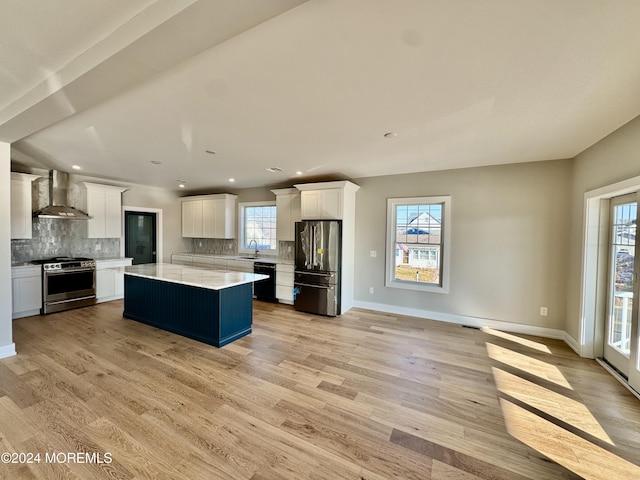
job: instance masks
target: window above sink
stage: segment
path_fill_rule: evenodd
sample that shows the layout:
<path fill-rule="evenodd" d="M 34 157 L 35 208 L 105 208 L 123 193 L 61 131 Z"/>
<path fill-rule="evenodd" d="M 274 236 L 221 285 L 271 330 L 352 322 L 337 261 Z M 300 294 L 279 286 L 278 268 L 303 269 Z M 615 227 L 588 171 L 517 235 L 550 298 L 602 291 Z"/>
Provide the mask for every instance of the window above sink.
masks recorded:
<path fill-rule="evenodd" d="M 239 204 L 239 220 L 238 224 L 239 234 L 238 250 L 239 258 L 250 259 L 254 260 L 258 258 L 258 254 L 277 255 L 276 219 L 276 205 L 275 201 L 261 202 L 244 202 Z"/>

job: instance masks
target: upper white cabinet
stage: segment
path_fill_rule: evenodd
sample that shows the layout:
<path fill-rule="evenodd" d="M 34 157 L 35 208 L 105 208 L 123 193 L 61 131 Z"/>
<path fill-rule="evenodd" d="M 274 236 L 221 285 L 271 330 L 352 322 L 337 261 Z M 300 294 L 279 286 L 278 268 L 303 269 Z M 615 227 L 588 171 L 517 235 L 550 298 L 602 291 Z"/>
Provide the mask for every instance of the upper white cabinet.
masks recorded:
<path fill-rule="evenodd" d="M 122 194 L 127 188 L 83 182 L 86 188 L 86 211 L 92 218 L 87 221 L 88 227 L 88 238 L 120 238 L 122 235 Z"/>
<path fill-rule="evenodd" d="M 295 222 L 301 221 L 301 195 L 299 190 L 295 188 L 289 188 L 287 189 L 281 189 L 271 190 L 276 196 L 276 203 L 277 219 L 276 230 L 277 240 L 282 241 L 295 241 Z"/>
<path fill-rule="evenodd" d="M 10 198 L 11 220 L 11 239 L 32 239 L 32 182 L 41 176 L 36 175 L 11 172 Z"/>
<path fill-rule="evenodd" d="M 353 203 L 351 197 L 355 198 L 355 193 L 360 187 L 348 181 L 338 181 L 334 182 L 326 182 L 303 184 L 298 184 L 294 186 L 301 191 L 301 220 L 333 219 L 344 220 L 351 215 L 351 210 L 350 205 Z"/>
<path fill-rule="evenodd" d="M 229 194 L 216 194 L 212 195 L 206 195 L 181 198 L 182 208 L 182 236 L 193 238 L 235 238 L 236 234 L 236 202 L 237 196 Z"/>
<path fill-rule="evenodd" d="M 182 236 L 187 237 L 202 238 L 203 234 L 203 202 L 200 200 L 182 200 L 181 204 L 182 210 Z"/>

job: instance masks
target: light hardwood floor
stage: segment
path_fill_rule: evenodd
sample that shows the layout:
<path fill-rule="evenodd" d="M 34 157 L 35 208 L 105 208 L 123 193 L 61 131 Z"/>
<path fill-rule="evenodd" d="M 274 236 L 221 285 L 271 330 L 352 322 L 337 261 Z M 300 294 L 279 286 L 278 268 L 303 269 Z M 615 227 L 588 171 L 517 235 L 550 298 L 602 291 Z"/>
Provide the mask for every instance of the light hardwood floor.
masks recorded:
<path fill-rule="evenodd" d="M 640 478 L 640 402 L 592 360 L 581 359 L 560 341 L 513 335 L 355 309 L 336 319 L 297 313 L 292 308 L 255 301 L 253 334 L 219 349 L 122 318 L 123 302 L 117 301 L 72 311 L 13 321 L 18 356 L 0 360 L 0 451 L 41 453 L 41 463 L 0 465 L 2 479 L 293 479 L 560 479 L 589 478 L 610 480 Z M 84 463 L 59 456 L 60 463 L 45 462 L 45 454 L 85 452 Z M 92 463 L 92 454 L 111 456 L 112 462 Z"/>

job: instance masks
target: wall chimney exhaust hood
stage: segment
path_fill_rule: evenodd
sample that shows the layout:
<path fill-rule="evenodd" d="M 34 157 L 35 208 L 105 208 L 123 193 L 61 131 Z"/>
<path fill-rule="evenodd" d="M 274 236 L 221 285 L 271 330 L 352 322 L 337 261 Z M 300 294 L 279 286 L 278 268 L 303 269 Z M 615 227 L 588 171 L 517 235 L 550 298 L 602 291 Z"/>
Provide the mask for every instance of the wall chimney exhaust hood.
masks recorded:
<path fill-rule="evenodd" d="M 53 170 L 49 170 L 49 205 L 35 212 L 32 216 L 40 218 L 56 218 L 74 220 L 87 220 L 91 218 L 87 213 L 67 205 L 68 179 L 68 173 Z"/>

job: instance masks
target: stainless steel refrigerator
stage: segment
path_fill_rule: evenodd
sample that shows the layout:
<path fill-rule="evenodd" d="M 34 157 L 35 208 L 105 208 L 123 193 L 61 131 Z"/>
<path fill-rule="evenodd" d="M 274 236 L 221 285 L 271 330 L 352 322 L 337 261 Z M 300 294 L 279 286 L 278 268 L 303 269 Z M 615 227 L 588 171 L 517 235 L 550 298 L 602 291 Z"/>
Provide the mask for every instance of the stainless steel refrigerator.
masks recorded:
<path fill-rule="evenodd" d="M 341 221 L 333 220 L 315 220 L 309 221 L 296 222 L 295 255 L 294 309 L 302 311 L 330 316 L 336 316 L 340 311 L 340 296 L 341 248 Z"/>

